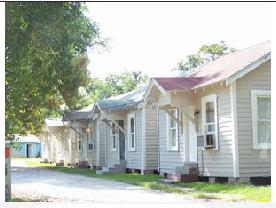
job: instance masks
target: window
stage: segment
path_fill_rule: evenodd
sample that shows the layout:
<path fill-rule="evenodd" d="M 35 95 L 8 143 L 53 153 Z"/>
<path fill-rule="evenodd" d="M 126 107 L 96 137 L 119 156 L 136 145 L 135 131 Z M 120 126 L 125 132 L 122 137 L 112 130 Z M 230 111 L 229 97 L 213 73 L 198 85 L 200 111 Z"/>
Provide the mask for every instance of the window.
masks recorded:
<path fill-rule="evenodd" d="M 128 141 L 129 151 L 135 151 L 135 114 L 133 113 L 131 114 L 129 114 L 128 119 Z"/>
<path fill-rule="evenodd" d="M 172 150 L 177 151 L 178 149 L 178 124 L 171 116 L 167 114 L 167 126 L 168 124 L 167 133 L 167 148 L 168 150 Z M 178 118 L 178 110 L 176 109 L 171 109 L 173 110 L 168 110 L 175 116 L 173 117 Z"/>
<path fill-rule="evenodd" d="M 117 149 L 117 129 L 115 124 L 113 123 L 112 122 L 112 127 L 111 131 L 112 137 L 112 151 L 116 151 Z"/>
<path fill-rule="evenodd" d="M 78 150 L 81 151 L 82 149 L 82 143 L 80 139 L 78 142 Z"/>
<path fill-rule="evenodd" d="M 251 96 L 252 118 L 252 133 L 253 145 L 253 149 L 270 149 L 271 147 L 271 92 L 267 90 L 251 90 Z"/>
<path fill-rule="evenodd" d="M 93 143 L 89 143 L 88 146 L 88 150 L 93 150 Z"/>
<path fill-rule="evenodd" d="M 201 98 L 202 112 L 202 129 L 204 137 L 204 148 L 207 149 L 218 150 L 218 135 L 217 130 L 218 132 L 217 112 L 217 96 L 216 94 L 212 94 Z"/>

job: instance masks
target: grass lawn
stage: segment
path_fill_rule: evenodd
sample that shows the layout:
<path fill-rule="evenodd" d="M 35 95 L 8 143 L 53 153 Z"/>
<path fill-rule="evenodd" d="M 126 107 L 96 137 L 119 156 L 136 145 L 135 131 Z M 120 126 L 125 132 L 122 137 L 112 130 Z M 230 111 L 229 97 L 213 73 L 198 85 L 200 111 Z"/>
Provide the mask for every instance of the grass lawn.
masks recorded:
<path fill-rule="evenodd" d="M 38 199 L 34 199 L 24 198 L 12 197 L 10 201 L 8 202 L 45 202 Z"/>
<path fill-rule="evenodd" d="M 40 167 L 58 171 L 66 173 L 75 174 L 80 174 L 85 176 L 105 179 L 128 183 L 143 187 L 162 191 L 172 193 L 189 194 L 196 198 L 203 199 L 221 199 L 225 201 L 238 201 L 245 200 L 249 201 L 266 202 L 271 202 L 271 186 L 257 186 L 242 184 L 225 184 L 213 183 L 215 184 L 201 182 L 187 183 L 181 182 L 174 185 L 164 184 L 159 183 L 158 181 L 161 177 L 158 175 L 149 174 L 143 175 L 137 174 L 115 173 L 96 174 L 95 170 L 80 168 L 62 167 L 58 167 L 53 164 L 44 163 L 40 163 L 38 159 L 26 159 L 26 164 L 30 167 Z"/>
<path fill-rule="evenodd" d="M 212 183 L 214 184 L 202 182 L 188 183 L 184 183 L 182 182 L 177 185 L 184 187 L 193 188 L 197 190 L 202 191 L 206 193 L 214 193 L 231 194 L 235 194 L 240 195 L 241 198 L 247 200 L 261 202 L 270 202 L 271 200 L 271 186 L 258 186 L 243 184 L 226 184 Z"/>

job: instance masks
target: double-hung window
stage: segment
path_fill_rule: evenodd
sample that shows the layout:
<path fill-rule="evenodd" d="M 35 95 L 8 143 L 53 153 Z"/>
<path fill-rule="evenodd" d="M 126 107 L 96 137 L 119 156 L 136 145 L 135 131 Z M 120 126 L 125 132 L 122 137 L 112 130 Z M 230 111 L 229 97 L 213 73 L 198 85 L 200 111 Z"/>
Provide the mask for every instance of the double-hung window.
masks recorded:
<path fill-rule="evenodd" d="M 132 113 L 128 115 L 128 143 L 129 151 L 135 151 L 135 115 L 136 114 Z"/>
<path fill-rule="evenodd" d="M 178 124 L 168 113 L 167 115 L 167 123 L 168 127 L 167 130 L 167 139 L 168 137 L 167 144 L 167 150 L 177 151 L 178 149 Z M 169 110 L 173 116 L 177 119 L 178 119 L 178 114 L 179 114 L 177 109 L 173 109 Z"/>
<path fill-rule="evenodd" d="M 216 93 L 211 95 L 205 96 L 201 98 L 202 110 L 202 127 L 204 138 L 204 148 L 207 149 L 218 150 L 218 130 L 217 111 L 217 97 Z"/>
<path fill-rule="evenodd" d="M 270 149 L 271 147 L 271 92 L 268 90 L 251 90 L 251 96 L 252 118 L 252 133 L 253 145 L 253 149 Z"/>
<path fill-rule="evenodd" d="M 111 128 L 112 139 L 112 149 L 111 147 L 112 151 L 117 151 L 117 131 L 116 126 L 113 122 L 112 124 L 112 130 Z"/>

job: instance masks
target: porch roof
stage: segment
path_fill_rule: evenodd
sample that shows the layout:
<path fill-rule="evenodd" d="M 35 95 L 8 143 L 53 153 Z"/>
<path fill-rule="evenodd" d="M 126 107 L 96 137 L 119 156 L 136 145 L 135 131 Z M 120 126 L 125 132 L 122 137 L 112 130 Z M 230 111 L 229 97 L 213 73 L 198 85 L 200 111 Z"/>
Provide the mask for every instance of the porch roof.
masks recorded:
<path fill-rule="evenodd" d="M 190 90 L 194 87 L 198 85 L 204 78 L 202 77 L 172 77 L 166 78 L 156 77 L 154 78 L 153 78 L 157 83 L 160 86 L 166 91 L 185 91 Z"/>
<path fill-rule="evenodd" d="M 63 121 L 78 120 L 83 120 L 90 119 L 92 116 L 92 110 L 94 106 L 94 103 L 93 103 L 88 106 L 80 110 L 68 112 L 64 112 L 63 118 L 62 119 Z"/>
<path fill-rule="evenodd" d="M 62 118 L 46 118 L 45 121 L 46 126 L 51 127 L 65 126 L 64 125 L 62 121 Z"/>

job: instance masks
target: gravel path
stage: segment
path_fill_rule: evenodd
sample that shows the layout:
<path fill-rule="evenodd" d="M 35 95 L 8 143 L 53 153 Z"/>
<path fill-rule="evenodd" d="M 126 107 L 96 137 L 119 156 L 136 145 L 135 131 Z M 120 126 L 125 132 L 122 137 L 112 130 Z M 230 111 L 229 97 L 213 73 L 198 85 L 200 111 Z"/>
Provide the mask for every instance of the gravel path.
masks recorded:
<path fill-rule="evenodd" d="M 47 170 L 39 168 L 31 168 L 25 167 L 24 163 L 17 163 L 12 163 L 12 193 L 14 197 L 24 198 L 39 199 L 43 201 L 60 202 L 95 203 L 140 203 L 138 202 L 147 203 L 177 203 L 190 202 L 196 200 L 190 197 L 192 196 L 185 195 L 165 193 L 158 191 L 146 189 L 125 183 L 88 177 L 79 175 L 63 173 L 51 170 Z"/>

